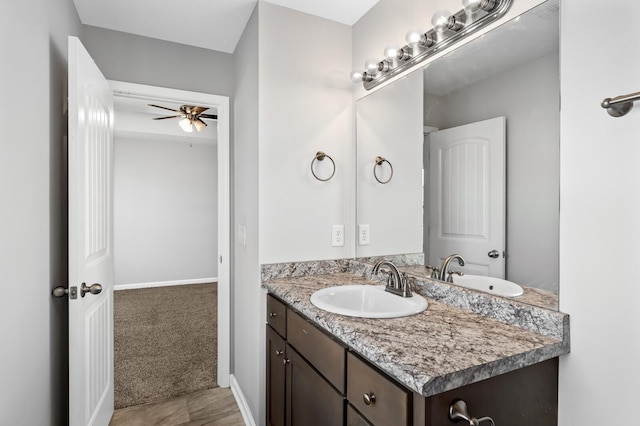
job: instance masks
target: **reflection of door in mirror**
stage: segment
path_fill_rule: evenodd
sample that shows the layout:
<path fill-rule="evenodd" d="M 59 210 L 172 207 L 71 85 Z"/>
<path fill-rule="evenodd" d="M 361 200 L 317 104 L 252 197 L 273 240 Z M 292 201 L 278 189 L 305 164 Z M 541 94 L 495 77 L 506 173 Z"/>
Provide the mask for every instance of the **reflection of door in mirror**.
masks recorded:
<path fill-rule="evenodd" d="M 468 274 L 505 278 L 505 263 L 502 254 L 505 249 L 505 151 L 506 117 L 495 118 L 431 133 L 426 137 L 425 150 L 429 152 L 430 159 L 428 165 L 430 188 L 425 187 L 425 223 L 430 223 L 425 229 L 425 257 L 430 265 L 438 266 L 448 256 L 454 253 L 463 255 L 465 266 L 455 266 L 456 270 Z M 499 252 L 499 256 L 490 256 L 493 251 Z"/>

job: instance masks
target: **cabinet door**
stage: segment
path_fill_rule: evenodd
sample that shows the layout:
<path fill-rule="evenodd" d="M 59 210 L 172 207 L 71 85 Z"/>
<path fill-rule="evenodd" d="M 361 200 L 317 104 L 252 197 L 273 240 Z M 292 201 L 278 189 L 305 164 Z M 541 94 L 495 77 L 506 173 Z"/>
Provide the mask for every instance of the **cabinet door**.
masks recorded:
<path fill-rule="evenodd" d="M 347 410 L 347 426 L 371 426 L 371 424 L 366 420 L 358 413 L 356 411 L 351 405 L 348 405 Z"/>
<path fill-rule="evenodd" d="M 266 326 L 266 363 L 266 376 L 267 390 L 266 394 L 267 422 L 267 426 L 285 426 L 285 384 L 286 386 L 285 373 L 286 369 L 284 364 L 286 345 L 284 339 L 277 334 L 270 326 Z"/>
<path fill-rule="evenodd" d="M 427 399 L 427 406 L 429 410 L 426 416 L 428 426 L 448 426 L 452 425 L 448 415 L 450 404 L 457 399 L 461 399 L 466 402 L 469 415 L 476 418 L 487 416 L 492 418 L 496 425 L 540 426 L 558 424 L 558 357 L 550 360 L 539 363 L 433 396 Z M 488 425 L 490 422 L 483 422 L 482 426 Z"/>
<path fill-rule="evenodd" d="M 345 414 L 345 399 L 302 358 L 291 346 L 287 345 L 288 370 L 287 375 L 287 426 L 338 426 L 344 424 Z"/>

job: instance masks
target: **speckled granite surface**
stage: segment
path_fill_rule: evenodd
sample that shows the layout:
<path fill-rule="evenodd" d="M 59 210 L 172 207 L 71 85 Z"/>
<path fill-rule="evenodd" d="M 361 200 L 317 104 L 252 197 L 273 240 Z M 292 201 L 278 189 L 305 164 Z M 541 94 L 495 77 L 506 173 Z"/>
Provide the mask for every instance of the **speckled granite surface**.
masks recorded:
<path fill-rule="evenodd" d="M 263 282 L 263 286 L 324 329 L 328 331 L 389 375 L 410 389 L 424 396 L 429 396 L 555 357 L 568 352 L 568 316 L 555 312 L 550 313 L 563 318 L 559 324 L 561 330 L 542 330 L 548 333 L 534 332 L 522 327 L 508 324 L 507 320 L 514 317 L 513 307 L 507 306 L 505 312 L 499 315 L 502 321 L 426 296 L 429 292 L 437 294 L 439 289 L 424 290 L 418 283 L 418 291 L 428 298 L 429 306 L 425 312 L 409 317 L 389 319 L 369 319 L 348 317 L 329 313 L 313 306 L 310 301 L 311 294 L 320 288 L 336 285 L 359 284 L 373 284 L 371 280 L 353 273 L 338 272 L 321 275 L 312 275 L 273 279 Z M 499 303 L 480 310 L 505 309 Z M 483 298 L 479 303 L 487 302 Z"/>
<path fill-rule="evenodd" d="M 483 315 L 504 323 L 516 326 L 562 340 L 566 334 L 564 330 L 568 327 L 568 316 L 553 310 L 546 309 L 529 303 L 519 298 L 504 298 L 428 278 L 420 274 L 411 273 L 411 267 L 399 267 L 403 272 L 407 272 L 407 279 L 415 290 L 424 296 L 465 310 L 474 313 Z M 348 272 L 379 282 L 383 282 L 384 275 L 376 276 L 372 275 L 372 265 L 358 261 L 353 260 L 349 262 Z"/>

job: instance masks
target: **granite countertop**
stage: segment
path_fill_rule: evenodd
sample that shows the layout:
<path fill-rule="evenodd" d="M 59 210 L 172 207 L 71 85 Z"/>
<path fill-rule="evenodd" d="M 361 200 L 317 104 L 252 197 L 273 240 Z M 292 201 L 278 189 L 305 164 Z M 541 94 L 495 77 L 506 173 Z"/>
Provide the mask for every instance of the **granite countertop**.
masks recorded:
<path fill-rule="evenodd" d="M 563 332 L 538 332 L 459 307 L 432 298 L 420 288 L 415 289 L 426 296 L 429 303 L 426 312 L 408 317 L 388 319 L 370 319 L 349 317 L 330 313 L 315 307 L 310 301 L 311 294 L 321 288 L 338 285 L 357 284 L 379 284 L 356 274 L 347 272 L 327 273 L 327 274 L 268 279 L 263 282 L 263 287 L 280 298 L 375 365 L 408 388 L 426 397 L 459 387 L 568 353 L 568 318 L 556 322 L 565 325 L 565 335 L 558 338 Z M 527 312 L 518 307 L 519 316 Z M 496 315 L 500 319 L 509 315 Z M 561 313 L 548 313 L 563 316 Z"/>

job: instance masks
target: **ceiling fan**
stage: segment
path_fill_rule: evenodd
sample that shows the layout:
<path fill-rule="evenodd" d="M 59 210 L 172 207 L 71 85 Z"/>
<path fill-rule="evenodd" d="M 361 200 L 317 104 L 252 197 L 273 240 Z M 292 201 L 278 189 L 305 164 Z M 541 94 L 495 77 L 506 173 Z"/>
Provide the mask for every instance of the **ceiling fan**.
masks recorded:
<path fill-rule="evenodd" d="M 204 129 L 208 125 L 201 119 L 210 119 L 217 120 L 217 115 L 208 114 L 204 114 L 204 111 L 208 110 L 209 108 L 199 106 L 185 105 L 180 106 L 179 110 L 153 104 L 148 104 L 149 106 L 163 109 L 179 113 L 176 115 L 152 118 L 155 120 L 160 120 L 174 118 L 182 118 L 179 122 L 180 127 L 186 132 L 192 132 L 194 126 L 198 132 Z"/>

